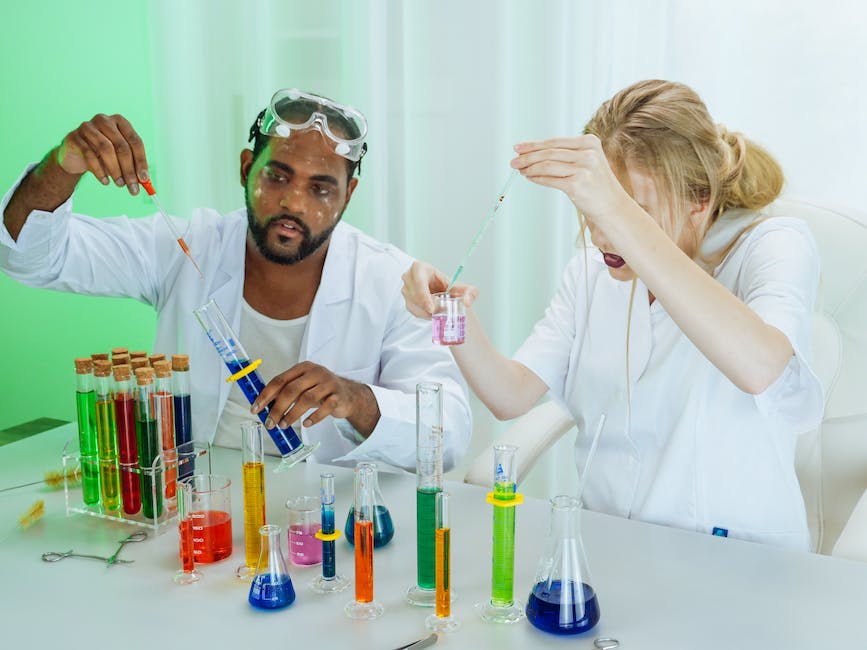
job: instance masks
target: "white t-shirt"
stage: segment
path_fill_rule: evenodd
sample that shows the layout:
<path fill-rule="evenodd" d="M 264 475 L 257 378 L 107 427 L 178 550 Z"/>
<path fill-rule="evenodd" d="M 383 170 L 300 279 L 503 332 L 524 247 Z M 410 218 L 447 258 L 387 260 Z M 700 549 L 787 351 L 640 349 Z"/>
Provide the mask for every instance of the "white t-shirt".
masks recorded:
<path fill-rule="evenodd" d="M 241 320 L 238 336 L 251 360 L 261 359 L 262 363 L 257 370 L 265 385 L 277 375 L 297 364 L 308 316 L 287 320 L 272 319 L 254 310 L 246 301 L 242 299 Z M 232 448 L 241 448 L 240 424 L 245 421 L 259 421 L 256 415 L 251 414 L 249 402 L 238 387 L 237 383 L 233 382 L 225 407 L 219 419 L 214 444 Z M 264 453 L 280 456 L 279 451 L 267 433 L 264 437 Z M 294 423 L 294 427 L 297 434 L 301 435 L 300 423 Z"/>
<path fill-rule="evenodd" d="M 729 536 L 809 549 L 809 537 L 803 501 L 794 468 L 796 436 L 817 426 L 823 410 L 822 389 L 808 364 L 811 320 L 819 273 L 818 251 L 805 223 L 791 218 L 766 219 L 744 233 L 712 275 L 766 321 L 786 334 L 796 352 L 780 378 L 760 395 L 750 395 L 737 388 L 691 343 L 657 300 L 650 304 L 647 289 L 639 280 L 632 309 L 629 348 L 629 401 L 626 382 L 626 335 L 631 283 L 613 280 L 597 250 L 579 251 L 565 270 L 562 283 L 546 312 L 514 357 L 539 376 L 576 419 L 579 431 L 576 441 L 576 465 L 583 468 L 593 432 L 603 412 L 607 416 L 583 497 L 589 509 L 709 533 L 715 528 L 726 529 Z M 733 210 L 720 218 L 709 231 L 702 249 L 705 256 L 722 249 L 758 215 Z"/>

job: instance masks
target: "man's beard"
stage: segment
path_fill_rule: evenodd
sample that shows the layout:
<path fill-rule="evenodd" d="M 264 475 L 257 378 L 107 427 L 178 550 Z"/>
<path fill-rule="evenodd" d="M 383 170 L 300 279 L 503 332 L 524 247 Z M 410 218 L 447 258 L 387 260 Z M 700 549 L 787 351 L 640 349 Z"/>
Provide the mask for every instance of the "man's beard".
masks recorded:
<path fill-rule="evenodd" d="M 266 223 L 261 225 L 257 222 L 255 213 L 248 196 L 245 196 L 248 218 L 248 227 L 260 253 L 269 261 L 283 265 L 294 265 L 317 251 L 328 239 L 342 216 L 342 210 L 334 224 L 319 234 L 313 236 L 308 226 L 295 217 L 287 214 L 280 214 L 270 217 Z M 269 248 L 267 241 L 267 233 L 273 223 L 284 219 L 292 222 L 301 235 L 298 248 L 293 254 L 285 254 L 279 253 Z"/>

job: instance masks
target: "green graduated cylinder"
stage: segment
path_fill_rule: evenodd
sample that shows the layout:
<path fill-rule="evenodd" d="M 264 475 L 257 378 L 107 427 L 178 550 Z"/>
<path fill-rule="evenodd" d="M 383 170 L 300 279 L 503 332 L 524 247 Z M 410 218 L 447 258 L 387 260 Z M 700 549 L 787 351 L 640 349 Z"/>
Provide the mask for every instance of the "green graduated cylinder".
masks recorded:
<path fill-rule="evenodd" d="M 418 586 L 423 589 L 436 590 L 436 545 L 435 541 L 436 525 L 436 513 L 435 506 L 437 493 L 442 492 L 441 488 L 435 487 L 417 488 L 417 579 Z"/>
<path fill-rule="evenodd" d="M 497 607 L 510 607 L 513 603 L 514 543 L 515 521 L 515 507 L 493 507 L 493 554 L 491 604 Z M 494 500 L 505 501 L 514 501 L 516 487 L 514 483 L 495 483 L 493 496 Z"/>

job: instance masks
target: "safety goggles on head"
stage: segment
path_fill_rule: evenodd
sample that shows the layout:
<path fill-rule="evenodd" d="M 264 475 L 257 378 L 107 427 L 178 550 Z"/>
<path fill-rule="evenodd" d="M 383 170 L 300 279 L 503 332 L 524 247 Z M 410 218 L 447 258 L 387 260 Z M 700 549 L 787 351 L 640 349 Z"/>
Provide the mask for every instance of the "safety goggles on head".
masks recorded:
<path fill-rule="evenodd" d="M 264 136 L 289 138 L 292 133 L 315 129 L 334 143 L 334 152 L 350 161 L 358 162 L 367 150 L 364 140 L 367 133 L 367 122 L 363 115 L 352 107 L 339 104 L 329 99 L 293 88 L 280 90 L 275 93 L 268 107 L 260 116 L 257 122 L 259 130 Z M 251 139 L 256 135 L 251 132 Z"/>

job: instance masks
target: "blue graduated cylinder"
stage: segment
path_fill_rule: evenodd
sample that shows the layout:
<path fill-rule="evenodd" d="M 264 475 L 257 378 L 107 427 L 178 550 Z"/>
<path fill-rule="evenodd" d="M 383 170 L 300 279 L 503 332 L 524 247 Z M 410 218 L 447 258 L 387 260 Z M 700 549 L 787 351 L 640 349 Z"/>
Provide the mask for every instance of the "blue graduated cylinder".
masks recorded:
<path fill-rule="evenodd" d="M 290 455 L 303 446 L 302 442 L 292 427 L 281 428 L 276 426 L 269 428 L 265 427 L 282 457 Z M 253 370 L 246 375 L 238 379 L 236 383 L 251 405 L 257 400 L 265 385 L 257 371 Z M 218 348 L 232 376 L 250 365 L 249 359 L 237 360 L 229 360 Z M 269 416 L 270 404 L 257 414 L 264 426 Z"/>

